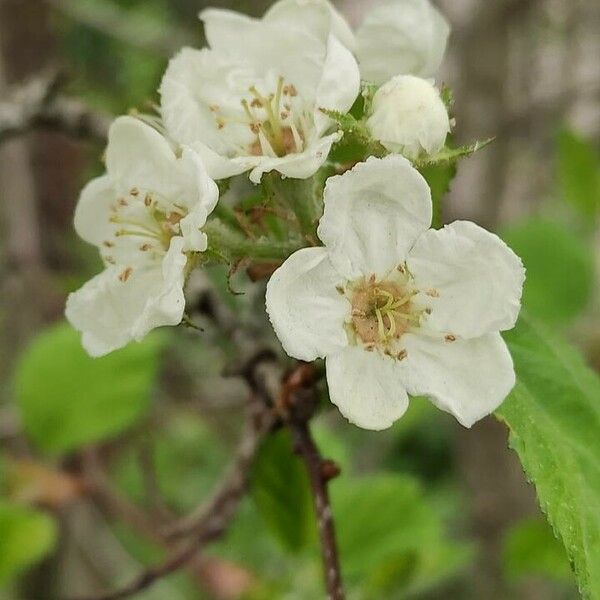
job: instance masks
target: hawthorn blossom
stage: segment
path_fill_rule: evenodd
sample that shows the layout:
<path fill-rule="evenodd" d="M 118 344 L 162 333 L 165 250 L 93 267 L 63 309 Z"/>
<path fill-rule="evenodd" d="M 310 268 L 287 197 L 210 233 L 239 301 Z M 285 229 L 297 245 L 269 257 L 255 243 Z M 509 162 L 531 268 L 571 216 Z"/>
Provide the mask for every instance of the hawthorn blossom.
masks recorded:
<path fill-rule="evenodd" d="M 330 33 L 336 36 L 344 46 L 355 54 L 359 62 L 362 79 L 380 85 L 397 75 L 411 74 L 417 76 L 427 78 L 435 75 L 444 57 L 450 30 L 448 22 L 429 0 L 380 0 L 367 14 L 355 34 L 343 17 L 328 0 L 279 0 L 266 13 L 264 19 L 272 22 L 276 21 L 289 32 L 308 31 L 325 40 Z M 232 20 L 231 27 L 236 26 Z"/>
<path fill-rule="evenodd" d="M 209 47 L 201 50 L 185 48 L 171 60 L 160 87 L 162 117 L 169 135 L 179 143 L 189 145 L 201 155 L 211 176 L 220 179 L 250 171 L 250 179 L 257 184 L 264 173 L 275 170 L 288 177 L 307 178 L 314 174 L 327 158 L 332 144 L 341 138 L 333 122 L 321 109 L 348 112 L 358 95 L 360 83 L 358 66 L 352 54 L 329 29 L 344 37 L 343 23 L 319 3 L 292 2 L 276 6 L 262 19 L 254 19 L 233 11 L 210 9 L 201 12 Z M 290 19 L 287 8 L 306 4 L 314 32 Z"/>
<path fill-rule="evenodd" d="M 325 247 L 304 248 L 293 254 L 274 274 L 267 287 L 266 306 L 271 322 L 287 354 L 305 362 L 325 357 L 330 398 L 348 420 L 366 429 L 385 430 L 407 410 L 409 394 L 428 396 L 438 407 L 453 414 L 467 428 L 499 406 L 516 383 L 512 359 L 499 332 L 514 327 L 519 311 L 524 275 L 522 262 L 499 238 L 470 222 L 458 221 L 439 230 L 431 229 L 432 207 L 430 191 L 424 178 L 400 155 L 392 155 L 382 159 L 371 158 L 342 175 L 328 179 L 324 195 L 325 209 L 317 232 Z"/>
<path fill-rule="evenodd" d="M 450 131 L 450 122 L 447 110 L 438 91 L 430 81 L 409 75 L 401 75 L 393 78 L 378 89 L 373 98 L 372 113 L 367 121 L 367 126 L 375 139 L 379 140 L 384 147 L 391 152 L 400 153 L 410 159 L 416 159 L 423 153 L 431 155 L 438 152 L 444 147 L 447 135 Z"/>
<path fill-rule="evenodd" d="M 218 199 L 218 188 L 206 173 L 199 156 L 189 148 L 184 148 L 180 156 L 176 155 L 167 141 L 153 128 L 132 117 L 120 117 L 111 126 L 106 154 L 106 174 L 91 181 L 82 191 L 75 214 L 75 229 L 82 239 L 98 247 L 106 269 L 68 297 L 65 316 L 82 334 L 82 344 L 91 356 L 101 356 L 121 347 L 133 340 L 139 341 L 151 330 L 159 326 L 179 324 L 182 320 L 185 304 L 183 289 L 186 276 L 194 263 L 195 254 L 207 249 L 207 237 L 201 230 Z"/>

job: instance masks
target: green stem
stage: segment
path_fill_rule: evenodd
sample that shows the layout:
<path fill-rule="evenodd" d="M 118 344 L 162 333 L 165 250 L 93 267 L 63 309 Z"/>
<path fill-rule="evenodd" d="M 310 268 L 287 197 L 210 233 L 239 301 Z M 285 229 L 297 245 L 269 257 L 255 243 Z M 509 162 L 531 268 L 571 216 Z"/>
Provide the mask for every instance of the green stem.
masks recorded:
<path fill-rule="evenodd" d="M 263 176 L 262 185 L 267 195 L 275 204 L 290 208 L 296 217 L 301 233 L 312 243 L 317 243 L 316 232 L 316 227 L 322 212 L 322 201 L 317 176 L 304 180 L 288 178 L 284 179 L 277 173 L 273 172 Z"/>
<path fill-rule="evenodd" d="M 251 240 L 234 230 L 215 217 L 207 223 L 203 229 L 209 239 L 209 249 L 213 249 L 216 253 L 227 257 L 232 260 L 248 258 L 252 260 L 265 261 L 282 261 L 288 258 L 292 253 L 301 248 L 302 244 L 296 240 L 278 241 L 266 238 L 261 238 L 257 240 Z"/>

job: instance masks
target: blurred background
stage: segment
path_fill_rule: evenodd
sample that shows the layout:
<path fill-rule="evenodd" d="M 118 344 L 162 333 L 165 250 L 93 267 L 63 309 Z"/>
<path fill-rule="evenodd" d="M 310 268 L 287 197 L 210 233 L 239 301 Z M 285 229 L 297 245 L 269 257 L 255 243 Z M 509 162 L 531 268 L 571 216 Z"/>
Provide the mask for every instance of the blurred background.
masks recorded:
<path fill-rule="evenodd" d="M 61 322 L 65 297 L 101 267 L 94 251 L 75 237 L 71 219 L 81 185 L 101 171 L 102 144 L 45 129 L 0 138 L 0 600 L 45 600 L 101 591 L 122 584 L 165 553 L 155 525 L 173 514 L 184 515 L 209 494 L 238 440 L 246 388 L 241 380 L 220 377 L 231 358 L 230 342 L 209 330 L 210 344 L 197 332 L 181 328 L 156 335 L 95 365 L 84 357 L 75 334 Z M 454 31 L 440 78 L 455 91 L 456 142 L 495 137 L 494 143 L 461 164 L 445 204 L 445 220 L 471 219 L 501 234 L 523 258 L 529 271 L 524 303 L 530 312 L 564 334 L 584 352 L 590 364 L 600 370 L 600 331 L 598 281 L 600 189 L 600 2 L 592 0 L 438 0 Z M 342 564 L 351 599 L 424 598 L 556 600 L 579 597 L 565 554 L 541 514 L 516 457 L 507 448 L 507 428 L 491 417 L 469 431 L 417 399 L 404 419 L 383 435 L 359 431 L 328 410 L 319 417 L 315 432 L 324 453 L 341 464 L 343 475 L 332 484 L 333 505 L 338 519 Z M 184 44 L 203 45 L 202 29 L 195 15 L 208 4 L 261 15 L 270 1 L 135 0 L 0 0 L 0 117 L 16 87 L 57 67 L 68 76 L 61 92 L 109 115 L 157 102 L 156 89 L 169 56 Z M 228 535 L 179 574 L 134 597 L 144 600 L 313 599 L 323 597 L 318 549 L 301 467 L 288 457 L 288 440 L 275 436 L 253 472 L 252 489 Z M 356 25 L 374 0 L 344 0 L 335 4 Z M 223 296 L 232 309 L 243 315 L 260 297 L 261 289 L 244 297 Z"/>

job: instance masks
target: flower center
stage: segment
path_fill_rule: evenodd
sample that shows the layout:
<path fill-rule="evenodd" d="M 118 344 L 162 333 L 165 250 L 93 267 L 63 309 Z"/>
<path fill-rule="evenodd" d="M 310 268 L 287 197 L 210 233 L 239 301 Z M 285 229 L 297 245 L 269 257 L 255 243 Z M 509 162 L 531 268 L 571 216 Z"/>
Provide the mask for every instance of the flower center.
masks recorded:
<path fill-rule="evenodd" d="M 352 342 L 361 344 L 368 350 L 378 349 L 386 354 L 392 355 L 401 360 L 406 354 L 396 352 L 397 341 L 409 330 L 419 326 L 424 311 L 415 306 L 413 299 L 418 292 L 411 284 L 412 278 L 404 266 L 400 266 L 392 275 L 384 280 L 377 280 L 375 275 L 352 282 L 344 292 L 347 296 L 351 304 L 350 320 L 347 324 L 347 330 Z"/>
<path fill-rule="evenodd" d="M 253 156 L 261 156 L 282 157 L 288 154 L 303 152 L 305 142 L 303 112 L 299 107 L 299 99 L 297 90 L 293 84 L 286 84 L 284 78 L 280 76 L 274 92 L 264 96 L 254 84 L 248 89 L 249 97 L 240 100 L 242 113 L 233 117 L 223 117 L 218 106 L 211 106 L 219 129 L 223 129 L 229 124 L 233 123 L 246 125 L 256 138 L 243 151 Z"/>
<path fill-rule="evenodd" d="M 134 187 L 126 196 L 121 197 L 112 205 L 109 221 L 115 225 L 112 236 L 103 242 L 103 259 L 110 264 L 121 264 L 125 257 L 129 262 L 137 252 L 150 257 L 162 256 L 168 250 L 172 237 L 181 234 L 180 221 L 187 213 L 186 209 L 174 204 L 165 209 L 166 203 L 160 201 L 156 195 L 150 192 L 144 193 Z M 143 260 L 141 254 L 139 258 Z"/>

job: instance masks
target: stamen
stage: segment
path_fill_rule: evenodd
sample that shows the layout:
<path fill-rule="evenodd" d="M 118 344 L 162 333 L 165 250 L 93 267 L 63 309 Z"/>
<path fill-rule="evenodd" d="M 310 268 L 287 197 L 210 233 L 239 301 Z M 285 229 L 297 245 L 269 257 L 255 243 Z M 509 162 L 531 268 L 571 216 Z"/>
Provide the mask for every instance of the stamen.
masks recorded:
<path fill-rule="evenodd" d="M 376 309 L 375 312 L 377 319 L 379 336 L 381 340 L 385 339 L 386 335 L 385 334 L 385 325 L 384 327 L 383 317 L 380 309 Z"/>
<path fill-rule="evenodd" d="M 118 279 L 122 282 L 125 283 L 130 277 L 133 271 L 132 267 L 128 267 L 119 275 Z"/>
<path fill-rule="evenodd" d="M 138 232 L 140 231 L 122 229 L 115 233 L 115 237 L 133 236 L 136 237 L 143 237 L 161 240 L 159 235 L 145 232 Z"/>

